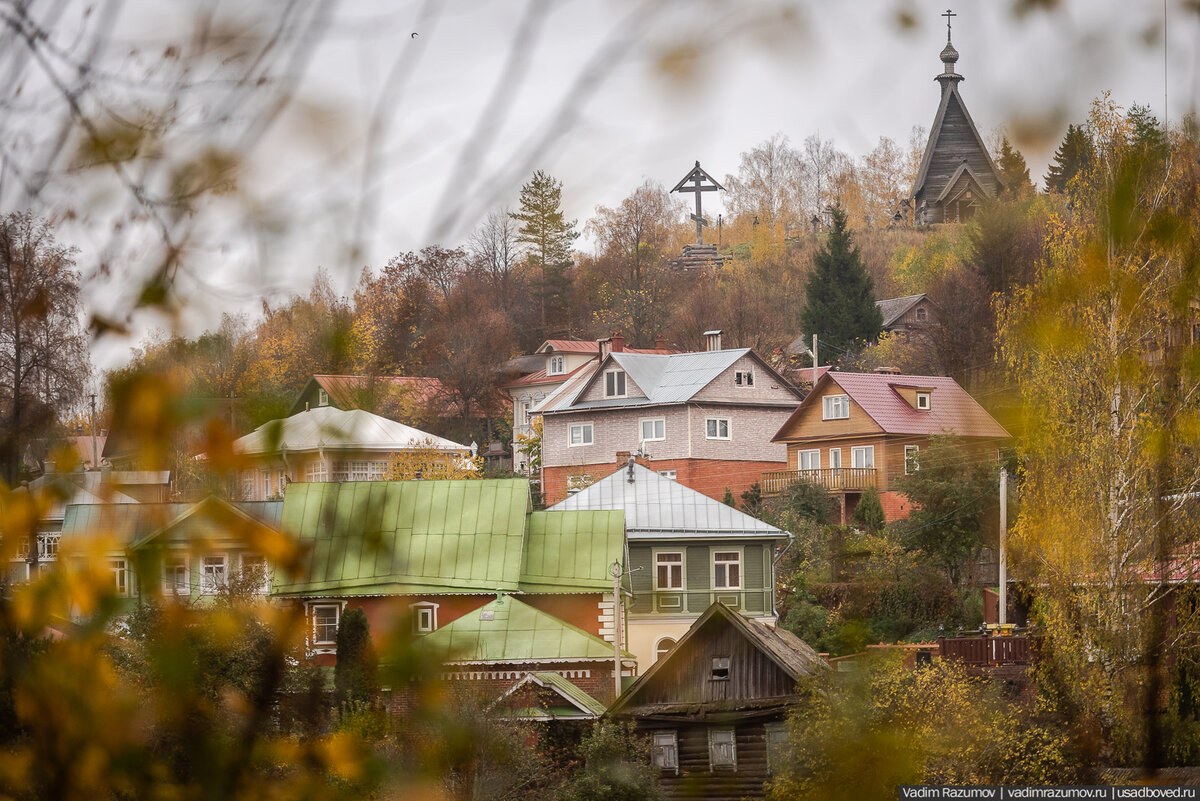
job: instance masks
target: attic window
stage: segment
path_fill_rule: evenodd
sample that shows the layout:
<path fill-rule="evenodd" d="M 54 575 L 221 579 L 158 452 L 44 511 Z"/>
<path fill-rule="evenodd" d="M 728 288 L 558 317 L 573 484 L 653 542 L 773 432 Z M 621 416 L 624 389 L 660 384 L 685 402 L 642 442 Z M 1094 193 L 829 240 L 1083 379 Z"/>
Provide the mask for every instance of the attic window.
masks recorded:
<path fill-rule="evenodd" d="M 605 397 L 626 397 L 626 373 L 622 370 L 610 370 L 605 373 Z"/>
<path fill-rule="evenodd" d="M 916 392 L 916 408 L 919 410 L 931 410 L 931 392 Z"/>
<path fill-rule="evenodd" d="M 822 419 L 826 420 L 837 419 L 847 419 L 849 416 L 849 402 L 848 395 L 843 394 L 841 395 L 830 395 L 822 398 L 823 408 L 823 414 Z"/>
<path fill-rule="evenodd" d="M 743 371 L 735 371 L 735 386 L 753 387 L 754 383 L 754 376 L 753 371 L 749 370 Z"/>
<path fill-rule="evenodd" d="M 923 322 L 927 320 L 927 309 L 923 307 L 918 307 L 915 312 L 915 320 Z"/>
<path fill-rule="evenodd" d="M 718 681 L 730 680 L 730 657 L 713 657 L 712 661 L 711 680 Z"/>
<path fill-rule="evenodd" d="M 326 390 L 322 388 L 318 388 L 318 407 L 324 407 L 329 406 L 329 396 Z"/>
<path fill-rule="evenodd" d="M 549 358 L 549 362 L 547 372 L 548 375 L 562 375 L 565 371 L 565 356 L 561 355 L 554 355 Z"/>

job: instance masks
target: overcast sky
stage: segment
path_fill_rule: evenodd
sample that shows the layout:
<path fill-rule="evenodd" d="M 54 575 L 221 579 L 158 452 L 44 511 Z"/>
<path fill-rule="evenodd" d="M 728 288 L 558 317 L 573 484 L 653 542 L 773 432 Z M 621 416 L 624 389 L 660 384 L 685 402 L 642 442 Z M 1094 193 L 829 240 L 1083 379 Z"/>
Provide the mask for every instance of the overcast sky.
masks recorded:
<path fill-rule="evenodd" d="M 514 202 L 520 185 L 536 167 L 563 180 L 566 213 L 583 221 L 600 204 L 615 205 L 647 178 L 671 187 L 697 160 L 718 179 L 737 170 L 739 154 L 779 131 L 798 144 L 817 133 L 853 156 L 863 156 L 884 135 L 904 144 L 914 126 L 930 126 L 938 103 L 939 53 L 946 40 L 944 2 L 801 2 L 789 13 L 782 4 L 694 0 L 681 3 L 579 0 L 548 4 L 549 12 L 526 15 L 526 0 L 442 0 L 435 2 L 344 3 L 310 62 L 295 109 L 253 155 L 256 190 L 312 210 L 311 195 L 354 210 L 362 191 L 362 141 L 374 112 L 383 107 L 384 160 L 373 165 L 365 185 L 380 198 L 378 217 L 366 233 L 364 253 L 347 256 L 342 217 L 307 220 L 278 243 L 266 261 L 249 243 L 230 241 L 214 248 L 203 286 L 185 286 L 187 334 L 214 324 L 220 311 L 257 311 L 262 295 L 275 300 L 306 290 L 317 267 L 330 268 L 337 288 L 350 292 L 363 265 L 378 267 L 394 254 L 432 243 L 459 245 L 488 206 Z M 1012 1 L 956 3 L 953 32 L 964 100 L 985 138 L 1007 125 L 1039 179 L 1068 122 L 1082 121 L 1091 100 L 1107 88 L 1119 104 L 1143 103 L 1174 120 L 1197 107 L 1200 56 L 1198 15 L 1168 0 L 1165 63 L 1162 1 L 1095 0 L 1055 3 L 1017 16 Z M 102 367 L 122 361 L 130 343 L 109 342 L 95 354 Z M 86 290 L 96 304 L 116 303 L 115 283 L 97 282 Z M 481 129 L 484 108 L 499 90 L 493 124 Z M 470 141 L 479 142 L 478 162 L 463 162 Z M 399 57 L 405 58 L 398 82 L 388 79 Z M 315 117 L 322 120 L 320 136 L 304 130 Z M 504 79 L 515 40 L 520 54 Z M 154 321 L 138 320 L 138 333 Z"/>

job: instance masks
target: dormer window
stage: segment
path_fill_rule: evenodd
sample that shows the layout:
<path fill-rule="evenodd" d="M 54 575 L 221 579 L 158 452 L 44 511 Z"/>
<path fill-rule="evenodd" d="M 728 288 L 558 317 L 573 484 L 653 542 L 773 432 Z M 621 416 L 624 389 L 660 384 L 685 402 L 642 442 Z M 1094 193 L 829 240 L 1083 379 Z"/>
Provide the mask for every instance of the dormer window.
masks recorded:
<path fill-rule="evenodd" d="M 626 397 L 626 373 L 622 370 L 610 370 L 605 372 L 605 397 Z"/>
<path fill-rule="evenodd" d="M 754 384 L 754 376 L 753 371 L 749 370 L 744 371 L 735 371 L 735 385 L 741 387 L 752 387 Z"/>
<path fill-rule="evenodd" d="M 919 410 L 931 410 L 931 392 L 919 392 L 916 393 L 916 408 Z"/>
<path fill-rule="evenodd" d="M 329 396 L 326 390 L 322 388 L 318 388 L 318 407 L 324 407 L 329 406 Z"/>
<path fill-rule="evenodd" d="M 560 375 L 565 373 L 565 355 L 551 355 L 548 361 L 547 375 Z"/>

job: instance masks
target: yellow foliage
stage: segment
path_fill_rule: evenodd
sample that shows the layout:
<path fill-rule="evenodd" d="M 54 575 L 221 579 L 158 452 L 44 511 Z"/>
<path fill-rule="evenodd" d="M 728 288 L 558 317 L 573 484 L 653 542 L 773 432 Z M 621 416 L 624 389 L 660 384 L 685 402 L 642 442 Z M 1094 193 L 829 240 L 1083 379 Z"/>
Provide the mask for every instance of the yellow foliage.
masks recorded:
<path fill-rule="evenodd" d="M 431 438 L 418 443 L 414 449 L 395 452 L 390 455 L 383 479 L 391 481 L 419 479 L 432 480 L 459 479 L 478 479 L 483 477 L 482 458 L 439 449 Z"/>

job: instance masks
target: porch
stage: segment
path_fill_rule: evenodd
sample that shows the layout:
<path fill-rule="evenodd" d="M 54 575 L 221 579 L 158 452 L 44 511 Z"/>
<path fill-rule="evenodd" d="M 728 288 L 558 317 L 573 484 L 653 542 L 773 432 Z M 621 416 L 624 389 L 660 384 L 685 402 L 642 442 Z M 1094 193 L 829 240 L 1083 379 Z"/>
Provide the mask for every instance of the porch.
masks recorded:
<path fill-rule="evenodd" d="M 761 490 L 764 497 L 777 495 L 794 485 L 803 482 L 820 486 L 832 492 L 858 492 L 876 486 L 876 468 L 865 468 L 842 467 L 838 468 L 796 469 L 770 471 L 763 471 L 761 479 Z"/>

